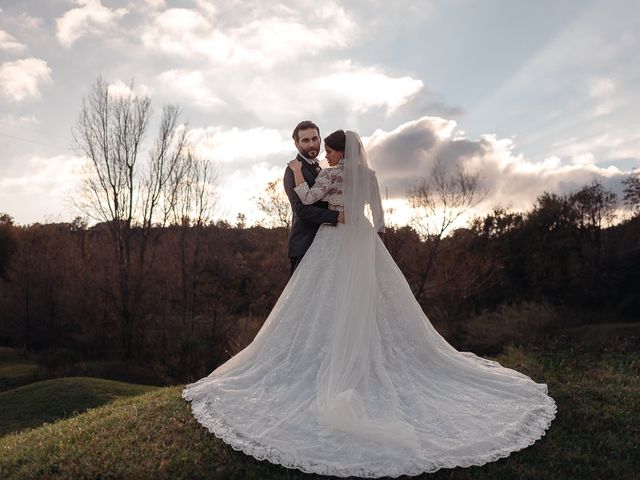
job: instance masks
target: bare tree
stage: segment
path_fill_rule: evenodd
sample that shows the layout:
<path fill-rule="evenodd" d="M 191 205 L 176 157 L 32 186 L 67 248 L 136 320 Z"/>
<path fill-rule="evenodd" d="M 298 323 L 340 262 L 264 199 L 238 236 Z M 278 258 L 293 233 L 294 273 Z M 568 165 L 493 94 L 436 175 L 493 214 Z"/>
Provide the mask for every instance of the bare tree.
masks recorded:
<path fill-rule="evenodd" d="M 204 227 L 211 222 L 215 201 L 215 194 L 214 189 L 219 177 L 219 169 L 208 159 L 196 156 L 192 151 L 188 150 L 184 162 L 174 172 L 174 177 L 170 183 L 173 188 L 170 201 L 165 203 L 171 223 L 180 227 L 180 248 L 181 292 L 182 300 L 181 315 L 184 333 L 188 335 L 192 334 L 195 326 L 196 304 L 196 290 L 200 275 L 200 260 Z"/>
<path fill-rule="evenodd" d="M 427 293 L 426 289 L 427 281 L 440 251 L 443 238 L 461 217 L 480 202 L 486 193 L 481 187 L 480 174 L 469 170 L 459 164 L 455 164 L 452 168 L 448 166 L 442 156 L 438 154 L 428 175 L 418 180 L 407 192 L 408 200 L 413 212 L 411 224 L 423 238 L 425 250 L 425 256 L 419 267 L 417 288 L 415 293 L 418 301 L 425 301 Z"/>
<path fill-rule="evenodd" d="M 139 319 L 147 273 L 158 233 L 154 233 L 154 226 L 166 226 L 184 176 L 178 172 L 184 171 L 187 161 L 187 126 L 177 124 L 180 113 L 178 106 L 164 106 L 158 136 L 149 152 L 146 161 L 142 159 L 142 150 L 152 113 L 151 100 L 134 92 L 133 81 L 128 92 L 113 93 L 106 82 L 99 76 L 87 98 L 83 99 L 80 115 L 73 132 L 75 142 L 88 161 L 80 186 L 81 193 L 76 202 L 77 207 L 90 218 L 105 223 L 111 235 L 117 274 L 113 299 L 120 321 L 123 352 L 129 358 L 134 350 L 134 335 Z"/>
<path fill-rule="evenodd" d="M 268 183 L 263 192 L 257 199 L 257 205 L 270 221 L 271 226 L 290 228 L 292 215 L 291 208 L 282 183 L 281 179 L 277 179 Z"/>
<path fill-rule="evenodd" d="M 624 184 L 623 195 L 623 200 L 625 205 L 636 215 L 640 215 L 640 171 L 636 171 L 621 182 Z"/>

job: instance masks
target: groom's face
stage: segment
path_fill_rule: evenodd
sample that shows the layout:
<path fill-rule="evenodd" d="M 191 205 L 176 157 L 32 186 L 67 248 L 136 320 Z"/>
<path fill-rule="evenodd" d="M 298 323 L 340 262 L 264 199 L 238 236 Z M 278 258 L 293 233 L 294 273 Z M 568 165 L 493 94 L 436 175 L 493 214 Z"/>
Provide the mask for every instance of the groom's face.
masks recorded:
<path fill-rule="evenodd" d="M 298 139 L 295 144 L 299 152 L 306 157 L 310 159 L 315 159 L 319 153 L 320 147 L 320 138 L 318 132 L 315 128 L 311 128 L 307 129 L 301 130 L 298 133 Z"/>

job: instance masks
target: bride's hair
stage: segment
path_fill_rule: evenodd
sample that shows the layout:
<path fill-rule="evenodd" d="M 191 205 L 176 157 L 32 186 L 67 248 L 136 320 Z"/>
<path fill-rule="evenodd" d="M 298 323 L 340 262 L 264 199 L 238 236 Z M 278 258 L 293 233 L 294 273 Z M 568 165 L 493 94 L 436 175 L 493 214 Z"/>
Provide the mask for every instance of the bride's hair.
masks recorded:
<path fill-rule="evenodd" d="M 344 130 L 337 130 L 327 136 L 324 140 L 325 145 L 331 148 L 331 149 L 343 152 L 345 151 L 346 136 Z"/>

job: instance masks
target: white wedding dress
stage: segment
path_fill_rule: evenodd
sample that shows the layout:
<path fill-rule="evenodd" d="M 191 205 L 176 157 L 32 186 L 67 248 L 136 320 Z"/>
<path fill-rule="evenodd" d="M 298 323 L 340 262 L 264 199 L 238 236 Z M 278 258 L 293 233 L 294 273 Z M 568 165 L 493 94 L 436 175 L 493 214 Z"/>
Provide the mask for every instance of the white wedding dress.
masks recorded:
<path fill-rule="evenodd" d="M 547 384 L 537 383 L 525 375 L 468 352 L 458 352 L 437 333 L 415 299 L 406 280 L 374 230 L 370 218 L 361 214 L 363 204 L 369 204 L 374 217 L 380 213 L 376 179 L 367 168 L 366 156 L 358 135 L 347 131 L 344 187 L 346 224 L 321 226 L 313 243 L 252 343 L 205 378 L 186 386 L 181 396 L 190 402 L 196 420 L 229 445 L 256 458 L 311 473 L 340 476 L 373 477 L 415 475 L 440 469 L 485 464 L 533 444 L 544 435 L 556 413 L 555 401 L 547 394 Z"/>

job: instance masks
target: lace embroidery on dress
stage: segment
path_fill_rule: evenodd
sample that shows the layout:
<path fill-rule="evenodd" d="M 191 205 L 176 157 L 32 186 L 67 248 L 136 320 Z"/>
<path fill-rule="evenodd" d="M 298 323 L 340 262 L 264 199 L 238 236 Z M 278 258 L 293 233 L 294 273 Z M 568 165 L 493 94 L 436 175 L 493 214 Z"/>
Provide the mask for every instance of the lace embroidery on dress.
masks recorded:
<path fill-rule="evenodd" d="M 344 211 L 343 192 L 342 193 L 343 171 L 344 167 L 341 163 L 333 167 L 321 170 L 317 178 L 313 187 L 309 188 L 308 184 L 304 182 L 296 187 L 294 189 L 304 204 L 309 205 L 321 200 L 326 201 L 329 205 L 330 210 Z"/>
<path fill-rule="evenodd" d="M 310 188 L 306 182 L 295 187 L 294 190 L 305 205 L 309 205 L 321 200 L 327 202 L 329 210 L 344 211 L 343 183 L 344 173 L 344 165 L 342 162 L 335 166 L 321 170 L 315 182 L 314 186 Z M 385 232 L 384 221 L 384 213 L 381 204 L 372 205 L 375 231 Z M 374 175 L 372 178 L 372 185 L 379 197 L 377 180 Z"/>
<path fill-rule="evenodd" d="M 344 477 L 355 476 L 369 478 L 411 476 L 444 468 L 479 466 L 527 447 L 543 436 L 558 411 L 545 383 L 538 383 L 524 374 L 468 352 L 459 352 L 436 331 L 414 296 L 410 286 L 383 243 L 358 216 L 360 208 L 370 206 L 374 226 L 382 219 L 380 197 L 374 173 L 369 169 L 359 137 L 347 131 L 347 147 L 359 147 L 358 162 L 344 164 L 344 200 L 337 192 L 339 169 L 329 169 L 320 176 L 317 186 L 302 195 L 336 196 L 333 205 L 345 206 L 346 223 L 334 226 L 320 225 L 314 240 L 254 340 L 208 376 L 186 386 L 182 393 L 198 422 L 233 448 L 262 460 L 311 473 Z"/>
<path fill-rule="evenodd" d="M 305 256 L 296 277 L 285 290 L 271 314 L 253 352 L 249 349 L 247 357 L 225 370 L 225 366 L 213 374 L 185 387 L 181 397 L 190 402 L 194 418 L 210 432 L 233 448 L 257 459 L 319 475 L 369 478 L 413 476 L 446 468 L 478 466 L 497 460 L 530 446 L 543 437 L 556 415 L 556 403 L 547 393 L 547 384 L 537 383 L 515 371 L 467 352 L 457 352 L 438 335 L 423 314 L 401 272 L 381 243 L 377 247 L 376 262 L 377 280 L 380 287 L 378 324 L 384 350 L 373 356 L 383 362 L 400 392 L 406 421 L 415 426 L 424 445 L 417 453 L 328 430 L 305 407 L 315 397 L 315 381 L 321 359 L 326 356 L 334 296 L 331 286 L 335 281 L 334 273 L 338 266 L 335 248 L 341 235 L 341 226 L 320 226 L 317 239 Z M 383 414 L 387 404 L 376 383 L 365 390 L 372 411 Z"/>

